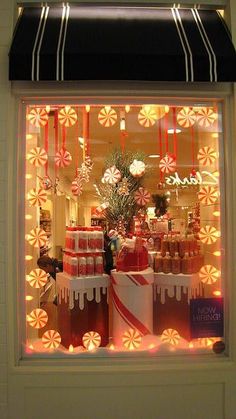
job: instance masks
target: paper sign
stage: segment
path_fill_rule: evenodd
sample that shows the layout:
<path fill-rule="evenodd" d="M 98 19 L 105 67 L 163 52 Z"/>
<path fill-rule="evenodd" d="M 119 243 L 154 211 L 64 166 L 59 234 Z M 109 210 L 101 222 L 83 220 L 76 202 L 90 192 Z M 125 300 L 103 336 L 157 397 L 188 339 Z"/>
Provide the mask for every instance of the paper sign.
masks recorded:
<path fill-rule="evenodd" d="M 224 333 L 224 327 L 223 304 L 223 298 L 200 298 L 190 300 L 190 322 L 191 338 L 214 337 L 222 337 Z"/>

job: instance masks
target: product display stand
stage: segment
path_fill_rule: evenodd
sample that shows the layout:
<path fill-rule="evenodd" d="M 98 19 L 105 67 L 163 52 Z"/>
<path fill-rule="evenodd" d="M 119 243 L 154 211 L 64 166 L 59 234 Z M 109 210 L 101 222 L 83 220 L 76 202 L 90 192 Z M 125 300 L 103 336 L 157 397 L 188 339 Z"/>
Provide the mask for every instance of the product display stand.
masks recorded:
<path fill-rule="evenodd" d="M 189 303 L 191 298 L 203 297 L 204 292 L 203 285 L 200 280 L 198 273 L 190 274 L 192 275 L 179 274 L 175 275 L 173 274 L 155 273 L 154 288 L 154 333 L 158 335 L 162 334 L 163 330 L 170 328 L 177 330 L 181 336 L 189 340 L 190 340 L 190 307 Z"/>
<path fill-rule="evenodd" d="M 72 343 L 73 347 L 82 345 L 82 338 L 85 333 L 91 331 L 98 332 L 101 336 L 101 346 L 106 346 L 109 339 L 108 301 L 108 288 L 110 284 L 109 276 L 105 274 L 99 276 L 73 277 L 63 272 L 64 273 L 58 273 L 56 282 L 58 299 L 58 330 L 61 335 L 63 346 L 68 348 Z"/>

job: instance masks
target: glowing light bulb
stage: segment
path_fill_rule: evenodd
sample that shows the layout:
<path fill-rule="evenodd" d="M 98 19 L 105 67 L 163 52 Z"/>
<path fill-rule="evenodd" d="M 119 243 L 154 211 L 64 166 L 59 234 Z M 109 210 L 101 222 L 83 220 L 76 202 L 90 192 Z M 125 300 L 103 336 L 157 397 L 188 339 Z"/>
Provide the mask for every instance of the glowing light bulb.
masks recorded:
<path fill-rule="evenodd" d="M 165 108 L 165 113 L 168 113 L 169 111 L 169 106 L 165 105 L 164 110 Z"/>
<path fill-rule="evenodd" d="M 152 349 L 156 346 L 154 344 L 150 344 L 148 347 L 150 349 Z"/>
<path fill-rule="evenodd" d="M 32 215 L 28 214 L 26 214 L 25 217 L 26 220 L 28 220 L 32 219 Z"/>
<path fill-rule="evenodd" d="M 90 112 L 90 105 L 86 105 L 85 108 L 87 113 Z"/>
<path fill-rule="evenodd" d="M 33 350 L 34 348 L 35 347 L 31 344 L 30 346 L 29 344 L 29 349 Z"/>
<path fill-rule="evenodd" d="M 25 258 L 26 261 L 32 260 L 34 258 L 30 255 L 26 255 Z"/>
<path fill-rule="evenodd" d="M 26 301 L 32 301 L 34 297 L 29 295 L 28 294 L 25 298 Z"/>
<path fill-rule="evenodd" d="M 109 349 L 113 351 L 114 349 L 115 351 L 115 347 L 112 343 L 109 347 Z"/>
<path fill-rule="evenodd" d="M 32 179 L 32 174 L 26 174 L 25 177 L 25 179 L 29 180 L 27 179 Z"/>
<path fill-rule="evenodd" d="M 218 138 L 219 134 L 218 136 L 218 133 L 213 133 L 211 134 L 212 138 Z"/>
<path fill-rule="evenodd" d="M 74 352 L 74 348 L 72 344 L 70 344 L 69 347 L 69 352 L 72 352 L 70 353 Z"/>
<path fill-rule="evenodd" d="M 189 347 L 190 349 L 194 348 L 194 346 L 192 342 L 189 343 Z"/>
<path fill-rule="evenodd" d="M 47 113 L 49 113 L 51 109 L 50 105 L 46 105 L 45 109 Z"/>
<path fill-rule="evenodd" d="M 216 217 L 220 217 L 220 211 L 215 210 L 217 211 L 213 211 L 213 215 Z"/>
<path fill-rule="evenodd" d="M 126 105 L 125 108 L 126 113 L 128 113 L 130 110 L 130 105 Z"/>
<path fill-rule="evenodd" d="M 213 255 L 218 257 L 221 256 L 221 251 L 216 251 L 212 253 L 214 254 Z"/>
<path fill-rule="evenodd" d="M 217 297 L 220 297 L 222 294 L 220 290 L 215 290 L 214 292 L 213 290 L 213 295 Z"/>
<path fill-rule="evenodd" d="M 33 138 L 33 135 L 31 134 L 27 134 L 26 136 L 26 140 L 29 140 Z"/>

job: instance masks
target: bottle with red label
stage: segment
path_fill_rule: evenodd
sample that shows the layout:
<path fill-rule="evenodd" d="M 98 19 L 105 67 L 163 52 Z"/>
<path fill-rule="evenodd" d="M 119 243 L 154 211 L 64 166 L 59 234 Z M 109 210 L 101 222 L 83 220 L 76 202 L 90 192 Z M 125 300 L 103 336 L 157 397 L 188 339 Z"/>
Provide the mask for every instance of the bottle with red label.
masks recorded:
<path fill-rule="evenodd" d="M 70 260 L 70 275 L 74 277 L 77 277 L 78 275 L 78 261 L 76 256 L 72 256 Z"/>
<path fill-rule="evenodd" d="M 191 270 L 192 270 L 191 261 L 190 256 L 189 258 L 189 253 L 187 252 L 185 252 L 185 254 L 181 262 L 181 269 L 182 273 L 188 275 L 192 273 Z"/>
<path fill-rule="evenodd" d="M 154 263 L 154 271 L 157 272 L 162 272 L 162 259 L 161 252 L 157 252 L 157 255 L 155 256 Z"/>
<path fill-rule="evenodd" d="M 169 252 L 169 243 L 167 235 L 164 235 L 161 245 L 161 254 L 163 258 L 166 254 L 166 252 Z"/>
<path fill-rule="evenodd" d="M 87 227 L 81 227 L 80 229 L 79 227 L 78 242 L 79 251 L 87 251 L 88 247 L 88 232 L 86 228 Z"/>
<path fill-rule="evenodd" d="M 172 269 L 171 270 L 173 274 L 179 274 L 181 271 L 181 258 L 179 256 L 178 252 L 175 252 L 175 254 L 171 261 L 171 265 Z"/>
<path fill-rule="evenodd" d="M 101 256 L 96 256 L 95 259 L 95 275 L 102 275 L 104 271 L 103 268 L 103 257 Z"/>
<path fill-rule="evenodd" d="M 86 259 L 86 276 L 93 276 L 94 274 L 94 258 L 92 256 L 88 256 Z"/>
<path fill-rule="evenodd" d="M 171 273 L 171 258 L 168 251 L 167 253 L 166 251 L 166 255 L 163 257 L 162 262 L 162 268 L 163 274 L 164 272 L 166 274 Z"/>
<path fill-rule="evenodd" d="M 86 257 L 82 256 L 81 255 L 78 259 L 78 276 L 86 276 Z"/>

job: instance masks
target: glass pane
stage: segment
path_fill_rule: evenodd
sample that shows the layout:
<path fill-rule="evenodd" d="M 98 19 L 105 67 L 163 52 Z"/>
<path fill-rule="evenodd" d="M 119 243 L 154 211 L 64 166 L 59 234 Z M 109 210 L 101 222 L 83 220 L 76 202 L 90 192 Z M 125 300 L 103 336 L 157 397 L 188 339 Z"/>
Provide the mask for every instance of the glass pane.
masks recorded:
<path fill-rule="evenodd" d="M 178 353 L 218 353 L 224 351 L 223 311 L 224 277 L 223 267 L 224 239 L 221 235 L 221 213 L 223 209 L 223 140 L 221 104 L 217 102 L 169 100 L 148 104 L 105 103 L 101 98 L 101 104 L 57 103 L 27 105 L 25 118 L 26 134 L 25 186 L 26 190 L 25 217 L 25 311 L 23 352 L 29 356 L 63 355 L 68 356 L 132 356 L 139 351 L 146 356 Z"/>

